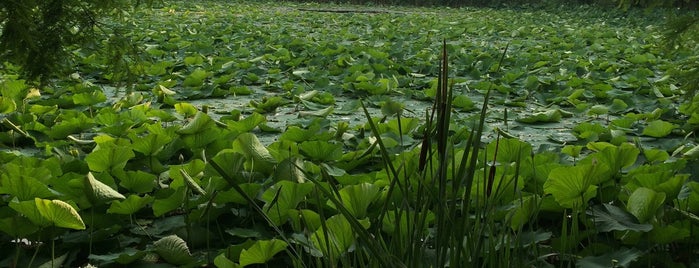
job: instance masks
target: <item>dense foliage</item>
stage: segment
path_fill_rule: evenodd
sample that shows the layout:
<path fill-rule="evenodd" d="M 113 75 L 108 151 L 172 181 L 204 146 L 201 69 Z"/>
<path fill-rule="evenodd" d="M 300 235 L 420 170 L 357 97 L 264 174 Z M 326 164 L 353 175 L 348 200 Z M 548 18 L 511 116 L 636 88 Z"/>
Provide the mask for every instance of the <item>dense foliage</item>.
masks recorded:
<path fill-rule="evenodd" d="M 697 180 L 699 108 L 682 104 L 683 86 L 669 74 L 694 48 L 678 45 L 676 53 L 665 53 L 662 15 L 631 10 L 625 13 L 586 7 L 552 9 L 398 8 L 308 4 L 263 4 L 240 1 L 176 1 L 122 15 L 128 23 L 121 33 L 146 53 L 142 60 L 129 62 L 128 71 L 138 78 L 132 93 L 114 85 L 113 56 L 66 45 L 76 64 L 72 75 L 40 88 L 26 81 L 17 68 L 2 69 L 0 88 L 0 267 L 62 266 L 155 267 L 215 265 L 219 267 L 407 267 L 446 266 L 481 267 L 620 266 L 696 266 L 699 216 L 699 184 Z M 115 33 L 95 36 L 95 43 L 108 44 Z"/>
<path fill-rule="evenodd" d="M 109 35 L 116 28 L 104 29 L 101 23 L 105 16 L 114 16 L 129 9 L 138 2 L 129 0 L 5 0 L 0 2 L 0 57 L 12 64 L 19 66 L 24 74 L 31 79 L 42 79 L 46 80 L 65 73 L 67 67 L 72 72 L 70 66 L 74 66 L 74 55 L 65 49 L 69 46 L 82 45 L 87 50 L 100 49 L 110 43 L 118 42 L 117 36 L 112 35 L 113 39 L 106 43 L 94 42 L 102 39 L 96 37 Z M 117 59 L 125 53 L 117 51 L 126 48 L 115 46 L 102 51 L 118 54 Z"/>

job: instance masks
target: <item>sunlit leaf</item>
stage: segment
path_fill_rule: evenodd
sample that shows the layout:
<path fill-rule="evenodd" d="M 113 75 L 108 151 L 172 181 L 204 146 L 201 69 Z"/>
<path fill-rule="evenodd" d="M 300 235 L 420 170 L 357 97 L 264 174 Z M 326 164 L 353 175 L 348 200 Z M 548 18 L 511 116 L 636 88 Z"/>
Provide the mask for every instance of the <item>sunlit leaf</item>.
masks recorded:
<path fill-rule="evenodd" d="M 269 240 L 260 240 L 255 242 L 251 247 L 247 249 L 243 249 L 240 255 L 240 266 L 246 266 L 252 264 L 262 264 L 266 263 L 274 257 L 278 253 L 285 250 L 288 245 L 287 243 L 281 240 L 275 239 Z"/>
<path fill-rule="evenodd" d="M 648 136 L 659 138 L 664 137 L 670 134 L 677 126 L 677 125 L 661 120 L 655 120 L 648 123 L 644 129 L 642 134 Z"/>
<path fill-rule="evenodd" d="M 65 202 L 60 200 L 48 200 L 39 198 L 35 198 L 36 206 L 40 214 L 55 226 L 78 230 L 82 230 L 86 228 L 81 217 L 76 210 L 72 206 Z"/>
<path fill-rule="evenodd" d="M 592 179 L 590 175 L 594 168 L 592 165 L 580 165 L 582 166 L 562 167 L 552 169 L 544 185 L 544 192 L 552 195 L 561 206 L 567 208 L 579 208 L 585 204 L 590 199 L 595 196 L 597 187 L 591 184 Z"/>
<path fill-rule="evenodd" d="M 635 190 L 629 197 L 627 204 L 627 210 L 632 214 L 638 219 L 640 223 L 645 223 L 655 217 L 657 211 L 663 204 L 665 200 L 665 193 L 653 191 L 652 189 L 640 187 Z"/>
<path fill-rule="evenodd" d="M 84 183 L 85 187 L 83 188 L 88 196 L 92 202 L 105 202 L 113 200 L 122 200 L 126 198 L 123 195 L 115 190 L 109 186 L 96 179 L 92 173 L 88 172 L 84 179 Z"/>

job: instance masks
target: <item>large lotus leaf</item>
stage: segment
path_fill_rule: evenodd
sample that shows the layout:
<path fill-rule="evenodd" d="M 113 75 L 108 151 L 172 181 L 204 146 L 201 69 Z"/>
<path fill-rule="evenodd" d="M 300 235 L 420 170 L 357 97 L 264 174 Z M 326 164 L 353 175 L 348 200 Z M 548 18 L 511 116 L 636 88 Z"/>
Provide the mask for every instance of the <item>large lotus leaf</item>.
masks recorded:
<path fill-rule="evenodd" d="M 256 171 L 262 172 L 267 174 L 273 171 L 273 167 L 277 161 L 272 156 L 265 146 L 264 146 L 254 134 L 250 133 L 241 133 L 233 143 L 233 150 L 244 154 L 248 160 L 248 165 Z"/>
<path fill-rule="evenodd" d="M 629 249 L 624 248 L 599 256 L 591 256 L 585 257 L 576 262 L 576 267 L 587 268 L 597 268 L 620 267 L 628 267 L 634 261 L 640 257 L 643 256 L 643 252 L 637 249 L 633 248 Z"/>
<path fill-rule="evenodd" d="M 181 128 L 176 132 L 181 135 L 194 134 L 198 134 L 207 130 L 215 126 L 215 122 L 210 116 L 205 113 L 199 111 L 192 120 L 188 122 Z"/>
<path fill-rule="evenodd" d="M 498 149 L 496 162 L 505 163 L 518 162 L 531 157 L 532 147 L 529 143 L 524 142 L 518 139 L 511 139 L 502 139 L 489 143 L 486 150 L 490 162 L 495 156 L 495 148 Z"/>
<path fill-rule="evenodd" d="M 653 230 L 648 233 L 648 238 L 650 242 L 658 244 L 668 244 L 682 241 L 688 238 L 692 235 L 693 231 L 693 222 L 685 221 L 677 221 L 670 224 L 665 225 L 661 225 L 655 226 Z"/>
<path fill-rule="evenodd" d="M 551 194 L 562 207 L 569 208 L 579 208 L 596 195 L 596 186 L 591 184 L 592 179 L 589 175 L 595 167 L 592 165 L 581 165 L 577 166 L 556 168 L 550 171 L 549 176 L 544 185 L 543 189 L 546 194 Z"/>
<path fill-rule="evenodd" d="M 185 187 L 181 187 L 176 190 L 172 191 L 170 195 L 164 198 L 159 198 L 154 201 L 152 207 L 154 216 L 158 217 L 166 213 L 176 209 L 183 205 L 184 198 L 186 198 L 186 194 Z"/>
<path fill-rule="evenodd" d="M 96 179 L 92 173 L 93 172 L 88 172 L 84 180 L 84 190 L 88 197 L 92 202 L 105 202 L 113 200 L 122 200 L 126 198 L 123 195 L 115 190 L 109 186 Z"/>
<path fill-rule="evenodd" d="M 10 113 L 16 110 L 16 104 L 11 98 L 3 97 L 5 96 L 0 96 L 0 114 L 5 114 Z"/>
<path fill-rule="evenodd" d="M 240 255 L 239 262 L 242 267 L 252 264 L 263 264 L 270 260 L 278 253 L 285 250 L 288 245 L 287 243 L 281 240 L 275 239 L 265 240 L 256 241 L 251 247 L 247 249 L 243 249 Z"/>
<path fill-rule="evenodd" d="M 248 132 L 252 130 L 259 125 L 266 121 L 266 117 L 258 113 L 253 113 L 253 114 L 245 118 L 238 121 L 230 122 L 228 124 L 228 129 L 236 131 L 239 133 L 243 133 Z"/>
<path fill-rule="evenodd" d="M 86 161 L 90 170 L 97 172 L 101 172 L 117 170 L 123 170 L 127 162 L 136 156 L 130 147 L 118 145 L 111 141 L 107 141 L 99 144 L 94 150 L 85 157 L 85 161 Z"/>
<path fill-rule="evenodd" d="M 367 217 L 367 210 L 370 204 L 378 198 L 380 190 L 377 186 L 367 183 L 361 183 L 363 184 L 349 185 L 339 190 L 340 195 L 340 199 L 346 209 L 355 217 L 361 219 Z M 329 201 L 329 205 L 333 205 Z"/>
<path fill-rule="evenodd" d="M 653 229 L 652 224 L 643 224 L 639 223 L 635 216 L 620 208 L 609 204 L 601 204 L 603 205 L 598 205 L 587 211 L 587 214 L 593 217 L 593 221 L 600 232 L 618 231 L 636 231 L 647 232 Z"/>
<path fill-rule="evenodd" d="M 25 167 L 12 163 L 4 164 L 2 172 L 0 170 L 0 194 L 8 194 L 16 198 L 20 201 L 31 200 L 36 197 L 43 198 L 49 198 L 57 195 L 45 184 L 35 176 L 44 177 L 50 177 L 51 175 L 50 171 L 43 167 L 36 167 L 36 168 L 29 166 Z"/>
<path fill-rule="evenodd" d="M 153 244 L 156 252 L 161 257 L 166 261 L 171 264 L 178 265 L 183 265 L 188 263 L 192 260 L 192 256 L 185 241 L 181 238 L 176 235 L 169 235 L 158 240 Z"/>
<path fill-rule="evenodd" d="M 153 174 L 145 172 L 138 170 L 140 171 L 127 171 L 125 176 L 122 177 L 119 183 L 120 186 L 123 187 L 133 193 L 147 193 L 152 191 L 156 184 L 157 177 Z"/>
<path fill-rule="evenodd" d="M 131 215 L 135 213 L 146 206 L 152 203 L 154 199 L 153 197 L 146 195 L 142 197 L 134 194 L 128 196 L 125 200 L 112 202 L 107 212 L 108 213 L 127 215 Z"/>
<path fill-rule="evenodd" d="M 324 256 L 333 259 L 337 259 L 342 254 L 349 251 L 356 241 L 355 233 L 352 229 L 351 225 L 343 215 L 338 214 L 333 216 L 326 220 L 325 226 L 327 229 L 321 227 L 312 234 L 310 239 L 314 247 L 320 250 Z M 369 224 L 368 220 L 359 222 L 365 227 L 363 228 L 368 228 Z"/>
<path fill-rule="evenodd" d="M 12 237 L 26 237 L 39 230 L 39 226 L 36 225 L 30 220 L 26 217 L 23 217 L 19 215 L 13 216 L 6 216 L 0 219 L 0 231 L 5 233 Z M 32 201 L 25 201 L 28 202 L 34 202 Z"/>
<path fill-rule="evenodd" d="M 664 137 L 670 134 L 674 129 L 678 127 L 677 125 L 661 120 L 655 120 L 650 122 L 649 122 L 642 132 L 643 135 L 659 138 Z"/>
<path fill-rule="evenodd" d="M 295 209 L 298 204 L 305 199 L 306 195 L 313 191 L 314 185 L 310 183 L 299 183 L 288 181 L 279 181 L 263 193 L 261 198 L 265 203 L 263 209 L 270 219 L 277 225 L 283 224 L 288 218 L 288 209 Z"/>
<path fill-rule="evenodd" d="M 295 210 L 295 209 L 288 210 L 289 214 L 290 222 L 293 228 L 297 232 L 301 232 L 304 230 L 315 230 L 321 226 L 321 219 L 320 215 L 316 212 L 312 210 L 306 209 Z"/>
<path fill-rule="evenodd" d="M 147 156 L 153 156 L 157 154 L 162 150 L 164 146 L 171 142 L 174 139 L 170 136 L 166 135 L 151 133 L 144 136 L 133 138 L 133 150 L 141 153 Z"/>
<path fill-rule="evenodd" d="M 666 196 L 665 193 L 653 191 L 652 189 L 642 187 L 636 189 L 629 197 L 627 204 L 627 210 L 637 218 L 641 223 L 645 223 L 654 218 L 657 211 L 663 204 Z"/>
<path fill-rule="evenodd" d="M 224 169 L 223 172 L 226 174 L 219 174 L 230 184 L 239 184 L 243 182 L 242 177 L 243 179 L 242 173 L 244 170 L 244 165 L 247 159 L 243 154 L 235 151 L 231 149 L 225 149 L 218 152 L 211 160 Z M 213 170 L 212 172 L 218 173 L 211 165 L 207 165 L 207 168 Z"/>
<path fill-rule="evenodd" d="M 511 204 L 513 208 L 509 214 L 510 223 L 509 224 L 513 231 L 520 230 L 532 217 L 538 213 L 538 209 L 540 201 L 539 197 L 535 195 L 531 195 L 529 196 L 525 196 L 518 200 L 511 201 Z"/>
<path fill-rule="evenodd" d="M 303 153 L 306 156 L 315 161 L 326 162 L 338 160 L 342 157 L 342 149 L 343 145 L 338 143 L 333 143 L 322 141 L 305 141 L 300 144 L 299 148 Z"/>
<path fill-rule="evenodd" d="M 195 116 L 199 112 L 195 106 L 189 103 L 185 102 L 179 102 L 181 103 L 177 103 L 174 105 L 175 111 L 176 111 L 180 114 L 184 115 L 185 117 L 190 118 L 191 116 Z"/>
<path fill-rule="evenodd" d="M 191 74 L 186 77 L 185 78 L 183 82 L 183 86 L 188 87 L 197 87 L 203 85 L 205 79 L 209 77 L 210 73 L 200 68 L 196 68 Z"/>
<path fill-rule="evenodd" d="M 274 175 L 274 180 L 287 180 L 300 183 L 304 183 L 306 181 L 306 177 L 302 169 L 303 165 L 303 161 L 301 159 L 294 157 L 285 159 L 278 164 L 275 170 Z"/>
<path fill-rule="evenodd" d="M 37 207 L 35 200 L 20 201 L 15 198 L 9 203 L 9 207 L 28 219 L 35 224 L 42 227 L 47 227 L 52 224 L 49 220 L 42 216 Z"/>
<path fill-rule="evenodd" d="M 611 171 L 615 173 L 621 171 L 622 168 L 626 168 L 634 164 L 640 152 L 640 150 L 633 145 L 629 143 L 624 143 L 619 146 L 609 147 L 603 149 L 596 154 L 600 156 L 599 160 L 610 167 Z"/>
<path fill-rule="evenodd" d="M 40 214 L 55 226 L 79 230 L 84 230 L 86 227 L 82 219 L 76 210 L 69 204 L 60 200 L 48 200 L 39 198 L 35 198 L 36 206 Z"/>
<path fill-rule="evenodd" d="M 93 89 L 93 90 L 84 93 L 80 93 L 73 95 L 73 100 L 74 104 L 78 105 L 91 106 L 96 104 L 101 103 L 107 100 L 106 96 L 102 91 L 97 89 Z"/>
<path fill-rule="evenodd" d="M 516 121 L 524 123 L 536 123 L 555 122 L 559 122 L 563 114 L 557 109 L 552 109 L 543 112 L 539 112 L 526 116 L 521 117 L 516 119 Z"/>
<path fill-rule="evenodd" d="M 630 191 L 634 191 L 640 187 L 650 188 L 658 192 L 663 192 L 667 197 L 672 198 L 676 197 L 679 193 L 683 185 L 689 178 L 689 174 L 683 174 L 673 175 L 674 171 L 670 170 L 659 170 L 659 171 L 648 173 L 642 173 L 630 175 L 632 179 L 627 183 L 624 187 Z"/>
<path fill-rule="evenodd" d="M 248 201 L 238 192 L 234 188 L 226 191 L 222 191 L 215 197 L 214 201 L 217 203 L 226 203 L 230 202 L 238 204 L 248 204 Z M 258 183 L 242 183 L 238 185 L 249 197 L 253 197 L 257 196 L 261 189 L 262 185 Z"/>

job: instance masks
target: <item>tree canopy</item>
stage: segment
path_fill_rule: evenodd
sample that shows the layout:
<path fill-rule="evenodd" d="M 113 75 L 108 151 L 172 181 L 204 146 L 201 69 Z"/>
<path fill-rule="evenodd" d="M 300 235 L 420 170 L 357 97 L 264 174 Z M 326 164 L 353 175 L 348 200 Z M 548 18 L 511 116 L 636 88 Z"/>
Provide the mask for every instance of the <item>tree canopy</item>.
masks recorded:
<path fill-rule="evenodd" d="M 138 2 L 130 0 L 2 0 L 0 4 L 0 25 L 1 29 L 0 38 L 0 56 L 7 61 L 20 67 L 29 80 L 44 80 L 49 79 L 51 75 L 62 73 L 72 60 L 71 55 L 66 49 L 72 45 L 84 45 L 95 40 L 94 35 L 104 31 L 99 19 L 107 15 L 118 15 L 120 9 L 131 6 Z"/>

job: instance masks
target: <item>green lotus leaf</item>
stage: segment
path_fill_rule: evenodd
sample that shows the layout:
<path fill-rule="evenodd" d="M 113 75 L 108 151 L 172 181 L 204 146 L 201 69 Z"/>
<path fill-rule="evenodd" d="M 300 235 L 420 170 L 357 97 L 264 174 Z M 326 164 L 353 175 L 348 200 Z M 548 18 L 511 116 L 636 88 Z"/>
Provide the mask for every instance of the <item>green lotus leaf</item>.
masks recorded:
<path fill-rule="evenodd" d="M 273 170 L 273 166 L 278 162 L 272 156 L 265 146 L 264 146 L 254 134 L 250 133 L 241 133 L 233 143 L 233 149 L 235 152 L 239 152 L 246 156 L 247 160 L 248 160 L 247 165 L 251 166 L 255 171 L 259 171 L 265 173 L 269 173 Z"/>
<path fill-rule="evenodd" d="M 299 144 L 299 149 L 308 157 L 312 160 L 317 161 L 326 162 L 339 160 L 342 156 L 342 149 L 343 145 L 338 143 L 333 143 L 322 141 L 306 141 Z"/>
<path fill-rule="evenodd" d="M 314 190 L 314 185 L 310 183 L 298 183 L 284 180 L 278 182 L 263 193 L 261 198 L 265 203 L 263 210 L 273 222 L 278 225 L 285 223 L 288 219 L 288 210 L 296 208 L 300 202 L 302 202 L 310 192 Z"/>
<path fill-rule="evenodd" d="M 152 205 L 153 213 L 156 217 L 162 216 L 166 213 L 174 210 L 182 206 L 182 203 L 186 195 L 185 187 L 181 187 L 176 190 L 172 190 L 168 191 L 171 192 L 167 197 L 163 198 L 159 198 L 154 201 Z"/>
<path fill-rule="evenodd" d="M 123 170 L 127 162 L 131 159 L 135 157 L 135 155 L 131 148 L 115 144 L 113 141 L 107 141 L 99 144 L 92 152 L 85 157 L 85 159 L 91 171 L 100 172 L 108 172 L 116 170 Z"/>
<path fill-rule="evenodd" d="M 555 122 L 559 122 L 563 114 L 557 109 L 552 109 L 543 112 L 539 112 L 526 116 L 521 117 L 516 119 L 516 121 L 524 123 L 538 123 Z"/>
<path fill-rule="evenodd" d="M 661 138 L 666 136 L 670 134 L 674 129 L 678 127 L 677 125 L 661 120 L 655 120 L 650 122 L 649 122 L 642 132 L 643 135 L 649 136 L 657 138 Z"/>
<path fill-rule="evenodd" d="M 339 214 L 326 219 L 325 228 L 320 228 L 313 233 L 310 239 L 314 247 L 320 250 L 324 256 L 333 259 L 338 257 L 346 252 L 355 244 L 356 240 L 355 233 L 352 229 L 351 225 L 345 217 Z M 365 229 L 369 227 L 369 221 L 359 221 Z"/>
<path fill-rule="evenodd" d="M 176 235 L 169 235 L 158 240 L 153 244 L 156 252 L 161 257 L 166 261 L 171 264 L 178 265 L 183 265 L 188 263 L 192 261 L 192 256 L 186 243 L 183 239 Z"/>
<path fill-rule="evenodd" d="M 281 240 L 277 239 L 272 239 L 270 240 L 260 240 L 255 242 L 251 247 L 247 249 L 243 249 L 240 255 L 239 262 L 242 267 L 252 264 L 262 264 L 266 263 L 274 257 L 278 253 L 285 250 L 289 244 Z"/>
<path fill-rule="evenodd" d="M 597 194 L 596 191 L 597 187 L 591 183 L 593 178 L 590 175 L 595 168 L 591 165 L 581 165 L 569 167 L 561 167 L 551 170 L 548 178 L 544 184 L 544 193 L 552 195 L 561 206 L 567 208 L 579 208 Z"/>
<path fill-rule="evenodd" d="M 46 183 L 39 180 L 38 178 L 51 178 L 51 172 L 43 166 L 38 166 L 36 167 L 20 165 L 19 163 L 8 163 L 2 166 L 2 170 L 0 172 L 0 194 L 8 194 L 15 197 L 20 201 L 31 200 L 36 197 L 43 198 L 50 198 L 56 196 L 56 193 L 49 188 Z"/>
<path fill-rule="evenodd" d="M 35 198 L 35 203 L 40 215 L 56 226 L 61 227 L 78 230 L 84 230 L 86 227 L 82 219 L 76 210 L 69 204 L 60 200 L 48 200 L 39 198 Z"/>
<path fill-rule="evenodd" d="M 640 223 L 645 223 L 649 221 L 654 218 L 658 209 L 663 205 L 666 196 L 665 193 L 653 191 L 653 190 L 648 188 L 640 187 L 635 190 L 629 197 L 627 204 L 627 210 L 632 214 L 638 219 Z"/>
<path fill-rule="evenodd" d="M 609 204 L 595 205 L 592 209 L 587 211 L 587 214 L 593 217 L 593 221 L 599 232 L 622 231 L 634 231 L 647 232 L 653 229 L 653 225 L 649 224 L 643 224 L 639 223 L 635 216 L 620 208 Z"/>
<path fill-rule="evenodd" d="M 126 198 L 123 195 L 115 190 L 109 186 L 96 179 L 92 173 L 93 172 L 88 172 L 84 180 L 84 188 L 83 188 L 85 192 L 92 202 L 105 202 L 113 200 L 122 200 Z"/>
<path fill-rule="evenodd" d="M 125 200 L 112 202 L 110 206 L 107 211 L 107 213 L 127 215 L 131 215 L 135 213 L 146 206 L 152 203 L 154 199 L 153 197 L 146 195 L 142 197 L 134 194 L 128 196 Z"/>
<path fill-rule="evenodd" d="M 364 219 L 367 215 L 367 210 L 370 204 L 378 198 L 380 191 L 379 187 L 368 183 L 364 183 L 356 185 L 348 185 L 339 190 L 340 195 L 340 199 L 346 209 L 355 217 L 359 219 Z M 327 203 L 332 207 L 334 207 L 332 203 Z"/>

